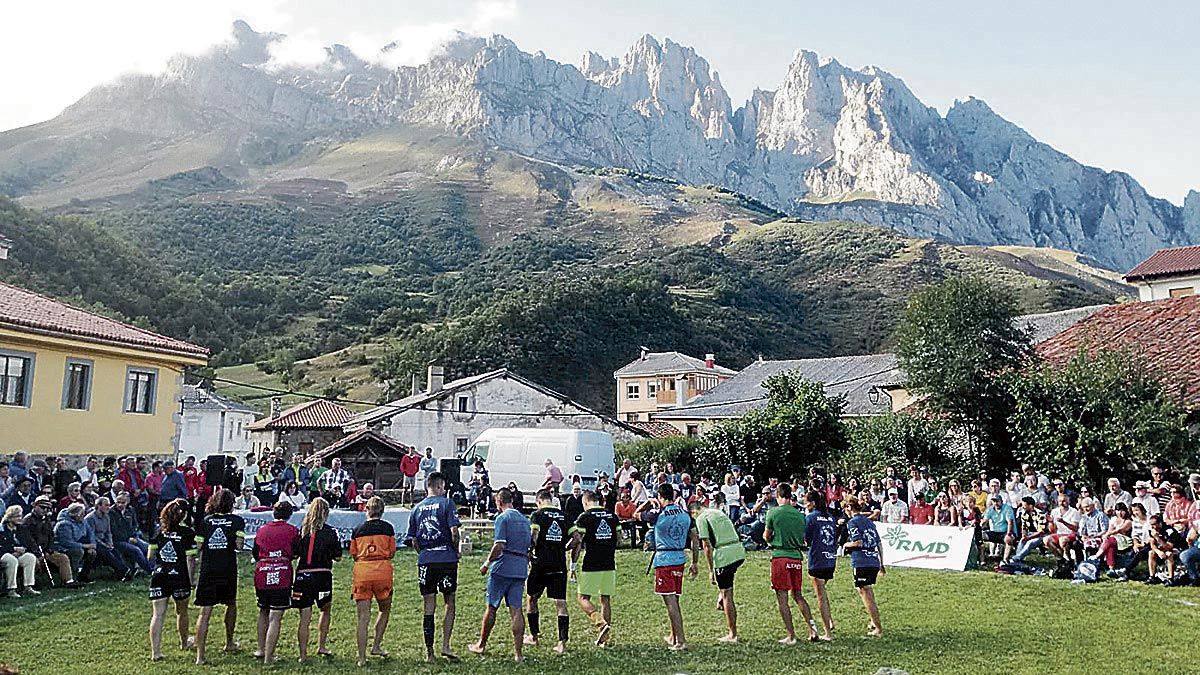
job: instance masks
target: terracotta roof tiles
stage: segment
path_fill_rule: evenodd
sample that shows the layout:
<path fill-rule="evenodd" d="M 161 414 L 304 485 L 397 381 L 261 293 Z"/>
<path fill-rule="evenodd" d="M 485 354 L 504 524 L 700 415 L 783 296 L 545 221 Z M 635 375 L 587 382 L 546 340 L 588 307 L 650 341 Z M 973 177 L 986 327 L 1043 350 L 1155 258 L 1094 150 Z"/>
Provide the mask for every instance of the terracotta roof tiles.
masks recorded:
<path fill-rule="evenodd" d="M 302 403 L 282 411 L 278 417 L 266 417 L 247 426 L 250 431 L 289 429 L 307 429 L 340 428 L 351 418 L 352 414 L 350 410 L 339 404 L 323 399 L 317 399 Z"/>
<path fill-rule="evenodd" d="M 1158 277 L 1192 273 L 1200 273 L 1200 246 L 1187 246 L 1158 250 L 1147 259 L 1135 267 L 1125 275 L 1126 281 L 1133 281 L 1150 279 Z"/>

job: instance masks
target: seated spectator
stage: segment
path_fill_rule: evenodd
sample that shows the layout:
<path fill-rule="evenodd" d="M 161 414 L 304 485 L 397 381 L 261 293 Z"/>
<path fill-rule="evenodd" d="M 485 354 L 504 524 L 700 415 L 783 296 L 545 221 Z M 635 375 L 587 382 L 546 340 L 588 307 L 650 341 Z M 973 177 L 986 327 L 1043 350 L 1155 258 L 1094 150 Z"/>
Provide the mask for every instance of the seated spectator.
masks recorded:
<path fill-rule="evenodd" d="M 956 527 L 960 525 L 959 510 L 954 504 L 950 495 L 945 492 L 941 492 L 937 494 L 932 521 L 932 524 L 943 526 L 954 526 Z"/>
<path fill-rule="evenodd" d="M 136 571 L 140 570 L 149 575 L 153 568 L 148 559 L 149 543 L 141 537 L 136 511 L 130 504 L 130 496 L 128 492 L 121 492 L 109 513 L 110 524 L 114 545 L 118 553 L 128 565 Z"/>
<path fill-rule="evenodd" d="M 242 494 L 234 501 L 234 510 L 250 510 L 262 507 L 261 503 L 255 495 L 253 487 L 247 486 L 242 488 Z"/>
<path fill-rule="evenodd" d="M 57 509 L 61 510 L 66 508 L 73 503 L 81 503 L 87 506 L 86 501 L 82 499 L 82 487 L 80 482 L 73 482 L 65 487 L 65 494 L 59 500 Z"/>
<path fill-rule="evenodd" d="M 1159 513 L 1161 509 L 1159 502 L 1155 495 L 1150 492 L 1151 484 L 1147 481 L 1139 481 L 1135 483 L 1135 494 L 1133 501 L 1130 505 L 1132 507 L 1137 504 L 1141 504 L 1147 517 Z"/>
<path fill-rule="evenodd" d="M 1043 545 L 1053 554 L 1064 559 L 1069 558 L 1075 547 L 1082 515 L 1078 510 L 1071 506 L 1069 496 L 1061 492 L 1058 497 L 1058 506 L 1051 511 L 1048 523 L 1051 527 L 1052 533 L 1043 539 Z"/>
<path fill-rule="evenodd" d="M 933 523 L 934 507 L 926 501 L 926 493 L 917 491 L 915 500 L 909 509 L 909 518 L 911 523 L 921 525 L 927 525 Z"/>
<path fill-rule="evenodd" d="M 1108 492 L 1104 497 L 1103 506 L 1106 515 L 1112 517 L 1115 511 L 1116 504 L 1120 503 L 1124 503 L 1127 507 L 1132 504 L 1133 498 L 1129 493 L 1121 488 L 1120 482 L 1117 478 L 1113 477 L 1107 480 Z"/>
<path fill-rule="evenodd" d="M 579 484 L 574 484 L 570 495 L 564 500 L 562 508 L 565 526 L 570 530 L 575 524 L 577 518 L 584 512 L 584 508 L 582 500 L 582 486 Z"/>
<path fill-rule="evenodd" d="M 1002 561 L 1008 561 L 1016 540 L 1016 528 L 1014 511 L 1005 501 L 1005 497 L 998 492 L 989 496 L 989 506 L 983 515 L 983 520 L 987 525 L 984 535 L 984 540 L 992 545 L 993 552 L 1002 545 L 1003 549 Z"/>
<path fill-rule="evenodd" d="M 706 509 L 710 503 L 709 492 L 703 485 L 696 485 L 694 493 L 686 502 L 685 509 L 689 509 L 692 504 L 699 504 Z M 682 497 L 680 497 L 680 501 L 682 501 Z"/>
<path fill-rule="evenodd" d="M 290 502 L 296 511 L 303 510 L 308 503 L 307 496 L 299 490 L 299 485 L 294 479 L 286 483 L 283 492 L 280 497 L 280 500 Z"/>
<path fill-rule="evenodd" d="M 6 494 L 13 486 L 13 480 L 10 475 L 9 470 L 9 465 L 0 458 L 0 496 Z"/>
<path fill-rule="evenodd" d="M 49 572 L 51 564 L 57 569 L 65 587 L 74 588 L 80 586 L 74 577 L 71 562 L 68 556 L 53 549 L 55 524 L 51 516 L 52 502 L 49 497 L 39 497 L 34 501 L 31 513 L 25 516 L 22 528 L 24 546 L 37 557 L 42 567 Z"/>
<path fill-rule="evenodd" d="M 22 595 L 41 595 L 34 587 L 37 558 L 26 546 L 19 534 L 24 516 L 19 506 L 11 506 L 4 510 L 3 515 L 0 519 L 0 568 L 3 572 L 4 586 L 0 591 L 0 595 L 19 599 Z M 18 576 L 23 581 L 24 589 L 18 590 Z"/>
<path fill-rule="evenodd" d="M 1015 562 L 1022 562 L 1027 555 L 1034 550 L 1042 548 L 1045 538 L 1051 535 L 1054 530 L 1049 524 L 1046 516 L 1037 505 L 1035 496 L 1027 495 L 1022 500 L 1020 519 L 1020 538 L 1016 553 L 1011 560 Z M 1029 480 L 1036 484 L 1036 477 L 1028 477 Z"/>
<path fill-rule="evenodd" d="M 754 505 L 742 519 L 742 524 L 738 529 L 739 534 L 746 542 L 746 547 L 758 550 L 767 549 L 767 543 L 763 536 L 765 529 L 765 518 L 768 511 L 778 505 L 769 485 L 763 487 L 759 498 Z"/>
<path fill-rule="evenodd" d="M 98 502 L 96 509 L 86 516 L 85 521 L 90 531 L 90 535 L 96 546 L 97 559 L 111 568 L 122 581 L 127 581 L 132 578 L 134 571 L 128 567 L 116 548 L 112 534 L 110 514 L 111 506 L 107 498 L 101 498 Z"/>
<path fill-rule="evenodd" d="M 1132 557 L 1126 569 L 1126 575 L 1133 570 L 1142 562 L 1147 560 L 1150 550 L 1150 540 L 1151 522 L 1147 512 L 1146 506 L 1135 497 L 1135 502 L 1130 509 L 1132 525 L 1130 535 L 1133 543 L 1132 552 Z"/>
<path fill-rule="evenodd" d="M 980 514 L 987 508 L 988 492 L 982 486 L 988 483 L 982 483 L 978 478 L 971 481 L 971 489 L 968 494 L 975 501 L 976 509 Z"/>
<path fill-rule="evenodd" d="M 1080 510 L 1082 515 L 1078 532 L 1080 542 L 1087 557 L 1095 557 L 1104 541 L 1108 531 L 1109 521 L 1104 511 L 1097 507 L 1095 500 L 1089 497 L 1081 496 L 1080 501 Z"/>
<path fill-rule="evenodd" d="M 887 500 L 887 492 L 884 488 L 881 480 L 877 479 L 873 479 L 870 481 L 869 492 L 869 497 L 871 501 L 877 504 L 881 504 Z"/>
<path fill-rule="evenodd" d="M 326 493 L 324 497 L 332 509 L 347 510 L 352 508 L 348 498 L 344 493 L 341 485 L 334 485 L 330 491 Z"/>
<path fill-rule="evenodd" d="M 83 481 L 81 489 L 80 500 L 90 509 L 95 507 L 95 505 L 99 498 L 94 485 Z"/>
<path fill-rule="evenodd" d="M 6 507 L 17 506 L 21 508 L 23 515 L 27 514 L 32 510 L 32 506 L 34 499 L 39 496 L 33 491 L 33 480 L 28 476 L 22 476 L 15 479 L 13 485 L 6 494 L 2 495 L 4 503 Z"/>
<path fill-rule="evenodd" d="M 76 578 L 83 583 L 91 583 L 90 574 L 97 555 L 95 543 L 91 536 L 90 529 L 84 521 L 85 505 L 75 503 L 60 512 L 55 525 L 54 534 L 54 546 L 55 550 L 68 556 L 71 560 L 72 568 Z"/>
<path fill-rule="evenodd" d="M 351 503 L 352 509 L 362 512 L 366 512 L 366 504 L 371 498 L 375 496 L 375 491 L 373 483 L 368 482 L 363 485 L 362 491 L 355 495 Z"/>
<path fill-rule="evenodd" d="M 1165 525 L 1181 532 L 1186 532 L 1190 519 L 1189 515 L 1192 507 L 1192 502 L 1186 498 L 1184 488 L 1173 484 L 1170 489 L 1170 498 L 1163 510 Z"/>
<path fill-rule="evenodd" d="M 1148 557 L 1149 577 L 1145 583 L 1150 584 L 1158 584 L 1175 579 L 1176 563 L 1181 552 L 1187 549 L 1188 545 L 1185 534 L 1174 528 L 1167 525 L 1160 514 L 1151 517 L 1150 545 L 1151 549 Z M 1159 567 L 1165 562 L 1167 576 L 1163 577 Z"/>
<path fill-rule="evenodd" d="M 908 522 L 909 516 L 909 511 L 908 506 L 903 500 L 899 499 L 898 490 L 893 487 L 888 490 L 887 500 L 881 506 L 881 522 L 888 523 L 903 523 Z"/>
<path fill-rule="evenodd" d="M 614 513 L 620 521 L 622 529 L 631 544 L 631 548 L 635 549 L 640 547 L 644 538 L 645 530 L 644 524 L 634 518 L 634 512 L 638 506 L 632 501 L 629 489 L 623 489 L 616 504 Z"/>
<path fill-rule="evenodd" d="M 865 514 L 869 507 L 869 518 L 874 521 L 878 521 L 880 517 L 881 502 L 875 500 L 869 490 L 862 490 L 859 494 L 860 506 Z"/>
<path fill-rule="evenodd" d="M 1180 552 L 1179 559 L 1184 568 L 1184 574 L 1172 580 L 1169 585 L 1176 586 L 1183 586 L 1187 585 L 1200 586 L 1200 513 L 1194 519 L 1186 536 L 1188 547 Z"/>

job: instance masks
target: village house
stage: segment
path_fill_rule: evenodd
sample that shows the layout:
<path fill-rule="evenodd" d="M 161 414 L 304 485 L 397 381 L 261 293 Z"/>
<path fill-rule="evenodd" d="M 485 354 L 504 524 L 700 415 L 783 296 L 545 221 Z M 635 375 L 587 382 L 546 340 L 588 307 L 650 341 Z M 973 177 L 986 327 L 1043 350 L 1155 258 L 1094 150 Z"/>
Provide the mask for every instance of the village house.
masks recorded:
<path fill-rule="evenodd" d="M 1126 282 L 1137 287 L 1140 301 L 1149 301 L 1195 295 L 1200 287 L 1200 246 L 1187 246 L 1183 247 L 1158 250 L 1147 259 L 1135 267 L 1124 276 Z"/>
<path fill-rule="evenodd" d="M 271 415 L 248 425 L 250 449 L 257 456 L 270 449 L 283 449 L 286 459 L 297 453 L 302 457 L 307 457 L 317 450 L 323 449 L 345 436 L 343 427 L 353 414 L 349 409 L 337 403 L 323 399 L 309 400 L 282 411 L 279 399 L 271 399 Z"/>
<path fill-rule="evenodd" d="M 178 457 L 182 459 L 190 455 L 202 459 L 212 454 L 231 454 L 242 458 L 250 448 L 250 426 L 257 416 L 254 410 L 241 403 L 195 385 L 184 385 L 180 401 L 181 405 L 180 432 L 178 436 Z"/>
<path fill-rule="evenodd" d="M 524 378 L 504 368 L 481 374 L 445 382 L 443 367 L 434 365 L 428 368 L 426 390 L 353 416 L 345 425 L 346 431 L 352 433 L 368 427 L 403 444 L 417 447 L 423 454 L 425 448 L 433 448 L 436 457 L 453 457 L 466 450 L 478 435 L 489 428 L 508 427 L 567 429 L 590 429 L 610 432 L 617 443 L 633 440 L 645 434 L 637 429 L 585 407 L 562 394 Z"/>
<path fill-rule="evenodd" d="M 341 460 L 343 468 L 349 472 L 360 486 L 368 482 L 373 483 L 376 489 L 389 489 L 398 488 L 401 481 L 400 461 L 408 448 L 391 437 L 368 428 L 361 428 L 306 457 L 306 459 L 318 459 L 324 466 L 329 466 L 333 457 Z"/>
<path fill-rule="evenodd" d="M 186 366 L 206 366 L 209 353 L 206 348 L 123 323 L 14 286 L 0 283 L 0 453 L 7 454 L 22 450 L 35 454 L 67 456 L 73 464 L 90 454 L 172 456 L 178 445 L 178 413 Z"/>
<path fill-rule="evenodd" d="M 12 247 L 12 241 L 0 233 L 0 260 L 6 260 Z"/>
<path fill-rule="evenodd" d="M 716 364 L 714 354 L 707 354 L 703 360 L 678 352 L 651 352 L 643 346 L 639 358 L 615 371 L 617 417 L 626 422 L 649 422 L 653 413 L 682 406 L 735 375 L 735 371 Z"/>

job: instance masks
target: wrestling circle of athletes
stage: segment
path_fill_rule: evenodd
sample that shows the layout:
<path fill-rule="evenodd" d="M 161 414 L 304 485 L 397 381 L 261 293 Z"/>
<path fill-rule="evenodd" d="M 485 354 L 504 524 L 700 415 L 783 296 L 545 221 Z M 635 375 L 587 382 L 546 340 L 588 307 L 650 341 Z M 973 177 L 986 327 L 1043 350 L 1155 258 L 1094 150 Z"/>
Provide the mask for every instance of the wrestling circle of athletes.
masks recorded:
<path fill-rule="evenodd" d="M 620 522 L 590 490 L 583 493 L 584 512 L 570 525 L 549 489 L 537 493 L 537 508 L 528 518 L 513 506 L 513 494 L 504 488 L 495 495 L 498 511 L 493 545 L 477 571 L 487 578 L 486 600 L 478 638 L 467 650 L 484 656 L 501 604 L 508 606 L 516 662 L 523 660 L 525 648 L 542 644 L 540 605 L 544 597 L 553 604 L 557 621 L 553 652 L 564 655 L 570 639 L 567 580 L 577 581 L 577 603 L 593 627 L 592 643 L 601 647 L 613 644 L 613 600 L 617 593 L 615 553 L 621 538 Z M 152 660 L 162 660 L 161 638 L 169 601 L 174 601 L 180 648 L 195 650 L 197 664 L 205 664 L 209 626 L 216 605 L 224 605 L 224 651 L 234 654 L 242 649 L 236 640 L 237 553 L 244 544 L 245 522 L 232 512 L 233 493 L 218 488 L 195 530 L 187 524 L 188 506 L 182 499 L 166 504 L 161 513 L 162 525 L 149 549 L 154 568 L 149 589 L 152 612 L 149 632 Z M 259 608 L 254 658 L 274 663 L 283 612 L 293 608 L 301 611 L 297 637 L 300 663 L 309 659 L 313 609 L 318 611 L 316 655 L 333 657 L 327 643 L 333 608 L 332 570 L 343 554 L 335 532 L 327 523 L 330 505 L 318 498 L 311 503 L 300 529 L 287 522 L 295 511 L 287 501 L 275 505 L 272 521 L 257 530 L 252 551 L 256 600 Z M 718 495 L 711 506 L 684 503 L 671 485 L 665 485 L 633 515 L 653 530 L 654 550 L 647 573 L 653 572 L 653 591 L 662 598 L 670 629 L 664 640 L 671 651 L 687 650 L 680 600 L 686 576 L 696 578 L 703 555 L 727 630 L 720 643 L 738 642 L 735 577 L 747 555 Z M 832 640 L 833 634 L 826 584 L 833 578 L 837 559 L 838 525 L 818 491 L 796 496 L 788 484 L 779 485 L 779 504 L 766 515 L 766 538 L 772 548 L 770 581 L 784 628 L 783 644 L 798 643 L 791 607 L 794 601 L 805 621 L 809 640 Z M 446 495 L 445 478 L 435 472 L 428 479 L 428 496 L 413 508 L 407 534 L 417 552 L 418 586 L 423 599 L 425 660 L 459 660 L 450 645 L 455 622 L 459 564 L 459 521 L 454 503 Z M 396 532 L 383 518 L 384 502 L 376 496 L 366 504 L 367 520 L 352 533 L 349 554 L 353 561 L 351 594 L 357 610 L 357 666 L 366 666 L 370 657 L 389 658 L 384 640 L 392 608 Z M 851 559 L 854 582 L 869 617 L 868 636 L 883 633 L 873 590 L 877 577 L 885 571 L 877 529 L 852 496 L 844 506 L 847 521 L 844 547 Z M 819 625 L 802 593 L 806 551 L 808 572 L 819 609 Z M 194 588 L 199 613 L 194 640 L 189 634 L 188 604 Z M 438 596 L 442 601 L 441 641 L 436 645 Z"/>

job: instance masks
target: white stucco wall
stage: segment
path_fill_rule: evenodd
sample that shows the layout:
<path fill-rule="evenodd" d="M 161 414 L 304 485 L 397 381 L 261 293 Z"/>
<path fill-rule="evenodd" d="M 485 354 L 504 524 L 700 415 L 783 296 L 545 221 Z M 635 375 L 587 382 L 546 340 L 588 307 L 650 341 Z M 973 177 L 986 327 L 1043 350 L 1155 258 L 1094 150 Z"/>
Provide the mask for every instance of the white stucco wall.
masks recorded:
<path fill-rule="evenodd" d="M 436 457 L 455 456 L 458 438 L 469 444 L 486 429 L 499 427 L 550 428 L 570 428 L 600 430 L 613 434 L 615 444 L 635 440 L 635 435 L 594 415 L 562 417 L 544 414 L 551 412 L 580 413 L 584 411 L 511 379 L 496 378 L 482 383 L 473 389 L 460 391 L 439 402 L 440 408 L 435 411 L 430 403 L 429 410 L 407 410 L 392 417 L 390 426 L 382 428 L 385 433 L 403 444 L 414 446 L 422 451 L 431 446 Z M 468 413 L 455 412 L 460 395 L 468 396 Z M 531 413 L 526 415 L 490 414 L 495 412 L 506 413 Z"/>
<path fill-rule="evenodd" d="M 1140 301 L 1148 301 L 1166 299 L 1171 297 L 1170 292 L 1175 289 L 1190 288 L 1200 295 L 1200 275 L 1193 275 L 1138 282 L 1139 295 Z"/>
<path fill-rule="evenodd" d="M 182 417 L 177 454 L 182 458 L 193 454 L 200 460 L 211 454 L 223 453 L 243 457 L 250 447 L 250 432 L 245 428 L 256 419 L 254 414 L 245 412 L 226 412 L 222 428 L 221 410 L 187 410 Z"/>

